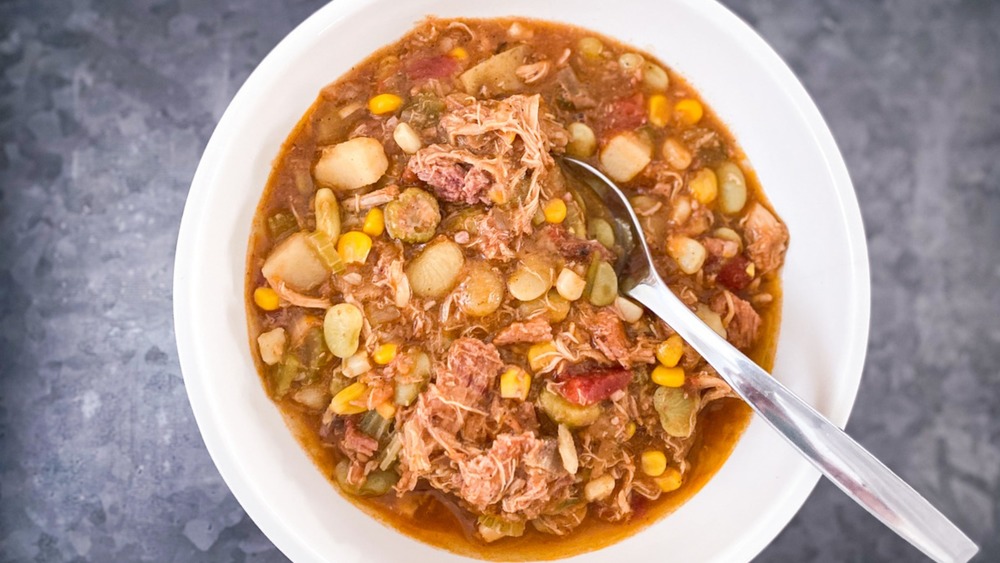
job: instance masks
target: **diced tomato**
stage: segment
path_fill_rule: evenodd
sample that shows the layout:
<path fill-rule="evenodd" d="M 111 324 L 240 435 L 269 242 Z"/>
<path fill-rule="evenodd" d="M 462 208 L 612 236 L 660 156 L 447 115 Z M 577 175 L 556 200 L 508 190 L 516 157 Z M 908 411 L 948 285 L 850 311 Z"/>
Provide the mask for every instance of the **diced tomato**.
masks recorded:
<path fill-rule="evenodd" d="M 602 105 L 601 114 L 597 122 L 597 128 L 604 133 L 608 133 L 625 130 L 631 130 L 637 128 L 645 123 L 647 119 L 642 93 L 636 93 L 635 95 L 617 99 Z"/>
<path fill-rule="evenodd" d="M 585 406 L 594 404 L 609 398 L 617 391 L 624 390 L 632 379 L 632 373 L 628 370 L 621 368 L 600 368 L 592 370 L 571 374 L 564 374 L 557 377 L 557 388 L 564 398 L 573 403 Z"/>
<path fill-rule="evenodd" d="M 647 498 L 639 494 L 631 495 L 630 505 L 633 512 L 631 517 L 635 519 L 644 517 L 648 511 L 650 503 Z"/>
<path fill-rule="evenodd" d="M 747 258 L 742 255 L 737 255 L 727 260 L 720 269 L 716 279 L 718 283 L 732 291 L 739 291 L 745 288 L 749 285 L 753 278 L 747 270 L 750 262 Z"/>
<path fill-rule="evenodd" d="M 448 77 L 456 73 L 460 67 L 458 62 L 454 58 L 444 55 L 439 56 L 424 57 L 408 60 L 405 65 L 405 73 L 410 80 L 420 80 L 436 78 L 438 79 Z"/>

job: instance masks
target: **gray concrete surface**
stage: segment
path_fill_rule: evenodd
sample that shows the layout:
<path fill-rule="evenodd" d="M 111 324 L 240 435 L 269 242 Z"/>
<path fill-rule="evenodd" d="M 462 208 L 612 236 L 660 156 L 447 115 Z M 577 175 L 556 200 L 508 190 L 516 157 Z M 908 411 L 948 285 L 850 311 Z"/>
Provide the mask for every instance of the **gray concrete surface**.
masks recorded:
<path fill-rule="evenodd" d="M 180 215 L 195 166 L 215 123 L 244 78 L 280 38 L 321 4 L 318 0 L 1 1 L 0 6 L 0 555 L 0 561 L 273 561 L 284 559 L 248 518 L 224 485 L 205 450 L 187 403 L 174 346 L 171 315 L 172 260 Z M 799 0 L 731 1 L 731 5 L 785 57 L 817 101 L 843 150 L 860 198 L 871 252 L 873 308 L 869 361 L 849 431 L 946 512 L 984 548 L 978 561 L 1000 561 L 1000 127 L 1000 3 L 987 1 L 803 2 Z M 785 532 L 760 556 L 759 561 L 911 561 L 919 554 L 823 482 Z"/>

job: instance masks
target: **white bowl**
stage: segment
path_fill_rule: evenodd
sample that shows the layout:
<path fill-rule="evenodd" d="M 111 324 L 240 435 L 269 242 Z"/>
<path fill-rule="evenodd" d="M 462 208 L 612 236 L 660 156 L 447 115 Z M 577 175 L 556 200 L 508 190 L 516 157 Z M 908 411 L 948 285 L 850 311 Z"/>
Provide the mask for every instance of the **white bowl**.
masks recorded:
<path fill-rule="evenodd" d="M 290 558 L 297 561 L 355 561 L 366 560 L 445 561 L 462 559 L 409 538 L 362 514 L 337 493 L 298 445 L 260 384 L 250 355 L 243 298 L 245 258 L 251 220 L 279 147 L 320 90 L 374 50 L 397 39 L 425 15 L 483 17 L 517 15 L 561 21 L 590 28 L 652 52 L 690 81 L 729 127 L 748 156 L 776 210 L 787 223 L 792 240 L 784 271 L 784 307 L 774 375 L 839 426 L 845 425 L 858 389 L 867 341 L 870 299 L 867 253 L 859 210 L 845 164 L 819 111 L 787 66 L 747 25 L 717 3 L 700 0 L 638 0 L 625 7 L 604 1 L 567 0 L 484 2 L 461 0 L 338 0 L 324 7 L 294 30 L 264 59 L 233 99 L 208 144 L 192 184 L 181 226 L 175 265 L 174 304 L 176 338 L 189 399 L 208 450 L 231 490 L 262 531 Z M 817 482 L 819 474 L 761 421 L 754 419 L 723 468 L 696 496 L 673 514 L 618 544 L 573 558 L 580 561 L 619 560 L 652 554 L 674 561 L 747 561 L 761 551 L 791 519 Z"/>

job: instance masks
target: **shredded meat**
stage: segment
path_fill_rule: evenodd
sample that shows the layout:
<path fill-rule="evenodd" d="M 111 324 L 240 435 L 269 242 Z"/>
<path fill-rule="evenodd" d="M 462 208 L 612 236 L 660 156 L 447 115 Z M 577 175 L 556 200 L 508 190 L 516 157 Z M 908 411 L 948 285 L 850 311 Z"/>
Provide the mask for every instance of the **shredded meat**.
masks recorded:
<path fill-rule="evenodd" d="M 714 257 L 724 259 L 733 257 L 739 253 L 739 244 L 735 241 L 711 237 L 707 237 L 701 241 L 709 254 Z"/>
<path fill-rule="evenodd" d="M 378 450 L 378 440 L 359 430 L 352 419 L 348 419 L 344 433 L 344 439 L 341 443 L 341 448 L 349 459 L 363 462 L 368 461 Z"/>
<path fill-rule="evenodd" d="M 632 359 L 628 341 L 623 324 L 619 316 L 610 308 L 604 308 L 594 309 L 581 307 L 581 317 L 583 324 L 590 333 L 594 347 L 602 353 L 609 360 L 620 364 L 625 367 L 631 367 Z"/>
<path fill-rule="evenodd" d="M 522 65 L 516 69 L 515 74 L 526 84 L 532 84 L 545 78 L 548 74 L 551 68 L 551 63 L 548 61 L 538 61 L 540 62 Z"/>
<path fill-rule="evenodd" d="M 585 263 L 590 261 L 591 257 L 595 255 L 605 260 L 609 260 L 613 258 L 611 251 L 595 240 L 579 238 L 570 233 L 564 226 L 547 225 L 541 229 L 541 240 L 545 241 L 548 245 L 565 258 L 573 261 Z"/>
<path fill-rule="evenodd" d="M 748 243 L 746 251 L 755 264 L 760 274 L 766 273 L 778 269 L 782 265 L 788 240 L 788 229 L 762 205 L 754 202 L 743 221 L 743 225 Z"/>
<path fill-rule="evenodd" d="M 491 174 L 486 170 L 493 165 L 486 160 L 466 152 L 439 145 L 433 145 L 419 151 L 408 163 L 409 169 L 414 172 L 419 179 L 434 188 L 437 196 L 447 201 L 471 204 L 490 201 L 486 198 L 486 191 L 494 183 Z"/>
<path fill-rule="evenodd" d="M 714 371 L 708 368 L 688 378 L 688 383 L 692 389 L 701 393 L 701 400 L 700 404 L 702 409 L 710 402 L 718 399 L 736 396 L 731 387 L 720 377 Z"/>
<path fill-rule="evenodd" d="M 397 487 L 400 491 L 411 490 L 422 477 L 437 488 L 448 491 L 456 478 L 454 461 L 473 452 L 477 445 L 464 442 L 459 435 L 470 419 L 474 421 L 485 415 L 488 402 L 487 390 L 492 389 L 503 364 L 495 347 L 475 339 L 461 338 L 450 345 L 445 367 L 437 370 L 436 380 L 418 398 L 414 408 L 407 413 L 401 426 L 402 444 L 400 458 L 403 471 Z"/>
<path fill-rule="evenodd" d="M 421 478 L 439 490 L 457 495 L 463 502 L 478 511 L 500 511 L 518 519 L 533 518 L 541 514 L 552 499 L 568 497 L 573 480 L 558 464 L 554 439 L 539 439 L 535 433 L 537 426 L 533 409 L 504 410 L 497 401 L 488 398 L 502 364 L 496 348 L 475 339 L 463 338 L 454 342 L 450 348 L 445 368 L 439 372 L 436 380 L 421 396 L 402 424 L 401 478 L 396 488 L 401 491 L 411 490 Z M 490 441 L 488 429 L 493 425 L 502 430 Z"/>
<path fill-rule="evenodd" d="M 750 303 L 725 290 L 712 299 L 710 305 L 711 309 L 723 316 L 726 326 L 727 340 L 741 350 L 747 348 L 755 342 L 761 326 L 761 318 Z"/>
<path fill-rule="evenodd" d="M 552 340 L 552 327 L 546 319 L 542 318 L 535 318 L 525 322 L 516 322 L 505 328 L 499 332 L 493 341 L 494 345 L 500 346 L 518 343 L 537 343 Z"/>
<path fill-rule="evenodd" d="M 487 450 L 458 463 L 461 478 L 458 495 L 478 510 L 485 511 L 492 505 L 499 504 L 501 511 L 520 518 L 532 519 L 540 515 L 556 488 L 566 488 L 573 479 L 562 470 L 556 458 L 555 443 L 551 440 L 541 440 L 531 433 L 518 434 L 500 434 Z"/>
<path fill-rule="evenodd" d="M 464 403 L 468 405 L 475 404 L 488 389 L 492 387 L 503 363 L 495 346 L 470 338 L 461 338 L 453 343 L 449 350 L 446 369 L 437 373 L 436 384 L 450 396 L 463 399 Z"/>

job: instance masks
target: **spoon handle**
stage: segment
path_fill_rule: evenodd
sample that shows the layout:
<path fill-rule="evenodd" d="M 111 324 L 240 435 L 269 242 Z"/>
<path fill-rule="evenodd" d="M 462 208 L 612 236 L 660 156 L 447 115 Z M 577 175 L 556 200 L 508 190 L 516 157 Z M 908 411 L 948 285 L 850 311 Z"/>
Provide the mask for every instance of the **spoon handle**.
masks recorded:
<path fill-rule="evenodd" d="M 978 547 L 930 503 L 859 444 L 812 408 L 706 325 L 679 300 L 656 274 L 650 274 L 645 280 L 626 292 L 665 321 L 707 361 L 754 410 L 829 479 L 878 519 L 934 561 L 964 563 L 977 553 Z"/>

